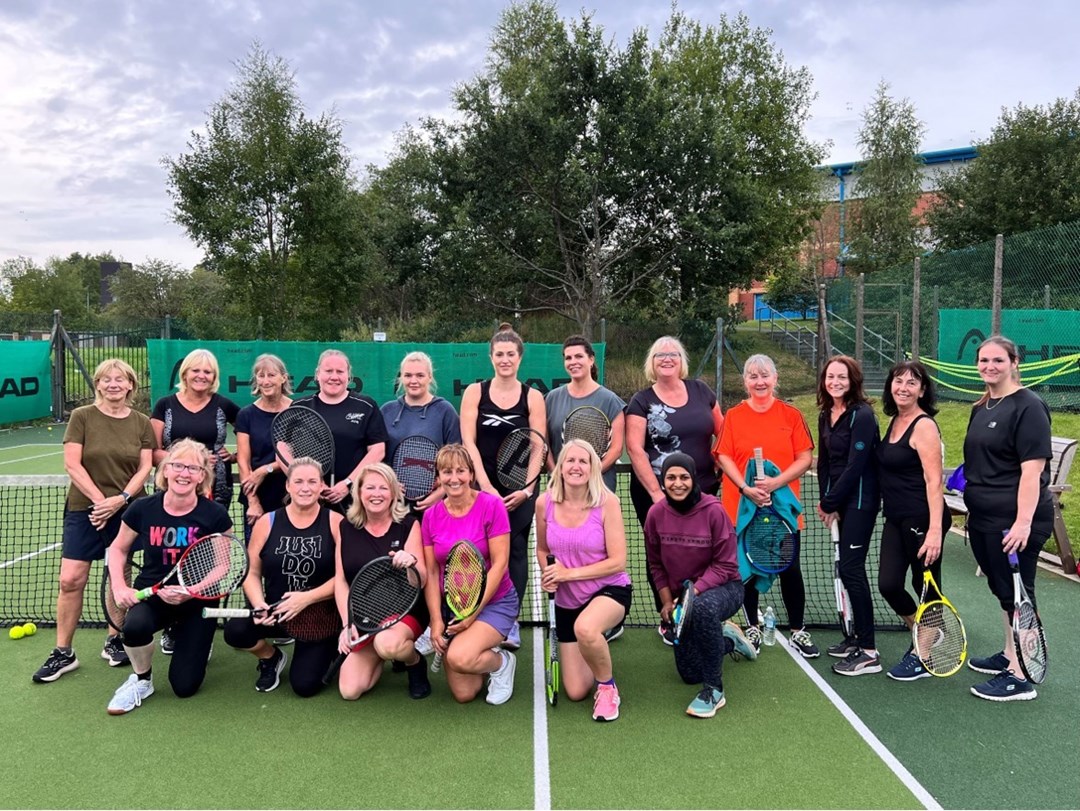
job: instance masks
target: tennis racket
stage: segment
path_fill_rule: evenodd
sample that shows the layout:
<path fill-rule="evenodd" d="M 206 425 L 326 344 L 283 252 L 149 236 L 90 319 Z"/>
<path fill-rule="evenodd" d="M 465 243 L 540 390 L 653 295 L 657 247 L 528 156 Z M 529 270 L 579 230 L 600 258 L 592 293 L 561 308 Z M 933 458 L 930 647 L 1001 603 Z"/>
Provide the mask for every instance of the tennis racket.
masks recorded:
<path fill-rule="evenodd" d="M 548 451 L 548 446 L 542 434 L 530 428 L 519 428 L 510 432 L 503 440 L 497 453 L 496 464 L 496 474 L 500 485 L 510 491 L 525 490 L 538 480 L 544 469 Z"/>
<path fill-rule="evenodd" d="M 188 547 L 170 573 L 158 583 L 137 592 L 136 599 L 143 601 L 154 595 L 173 578 L 192 597 L 204 600 L 213 600 L 225 597 L 241 584 L 248 571 L 248 556 L 244 545 L 232 534 L 216 533 L 198 539 Z"/>
<path fill-rule="evenodd" d="M 413 435 L 402 440 L 395 450 L 392 461 L 392 467 L 402 485 L 405 497 L 409 501 L 414 503 L 430 495 L 435 486 L 436 478 L 435 460 L 440 446 L 427 437 L 419 435 Z"/>
<path fill-rule="evenodd" d="M 674 632 L 674 644 L 679 645 L 684 629 L 688 627 L 692 617 L 695 595 L 692 581 L 686 580 L 682 584 L 683 588 L 679 601 L 676 605 L 673 616 Z"/>
<path fill-rule="evenodd" d="M 545 679 L 548 703 L 553 707 L 557 704 L 560 682 L 560 670 L 554 592 L 548 592 L 548 623 L 546 644 L 547 648 L 547 659 L 545 673 Z M 546 559 L 549 566 L 555 563 L 555 555 L 549 554 Z"/>
<path fill-rule="evenodd" d="M 325 419 L 316 411 L 305 406 L 294 405 L 278 413 L 271 425 L 272 440 L 276 454 L 286 469 L 296 458 L 311 457 L 320 463 L 324 477 L 329 476 L 330 486 L 334 485 L 335 445 L 333 435 Z"/>
<path fill-rule="evenodd" d="M 743 531 L 744 546 L 749 563 L 758 571 L 768 574 L 776 574 L 782 572 L 792 565 L 797 554 L 798 548 L 795 529 L 771 506 L 758 506 L 754 515 Z M 765 477 L 763 452 L 761 448 L 754 448 L 756 481 Z"/>
<path fill-rule="evenodd" d="M 937 677 L 951 676 L 961 668 L 967 656 L 967 638 L 963 624 L 953 605 L 941 592 L 931 572 L 926 569 L 920 604 L 915 615 L 912 631 L 913 650 L 928 672 Z"/>
<path fill-rule="evenodd" d="M 850 597 L 840 575 L 840 539 L 838 519 L 832 522 L 830 530 L 834 551 L 834 592 L 840 625 L 846 640 L 854 638 L 853 620 Z"/>
<path fill-rule="evenodd" d="M 323 684 L 329 684 L 349 654 L 360 650 L 374 635 L 395 625 L 407 615 L 415 605 L 421 592 L 421 579 L 415 566 L 400 568 L 393 565 L 392 556 L 388 555 L 370 561 L 358 571 L 351 584 L 347 600 L 349 622 L 361 636 L 351 642 L 349 653 L 339 653 L 328 669 L 323 679 Z"/>
<path fill-rule="evenodd" d="M 106 558 L 100 594 L 102 609 L 108 625 L 117 632 L 122 632 L 124 622 L 128 609 L 119 606 L 115 601 L 108 567 Z M 142 568 L 130 556 L 124 567 L 125 584 L 131 588 Z"/>
<path fill-rule="evenodd" d="M 460 540 L 452 547 L 447 556 L 443 573 L 443 588 L 446 605 L 456 620 L 461 621 L 469 617 L 477 611 L 485 593 L 487 574 L 487 565 L 485 559 L 475 545 L 467 540 Z M 431 666 L 432 673 L 441 670 L 443 657 L 441 653 L 436 653 Z M 445 643 L 449 644 L 450 636 L 447 627 L 442 636 Z"/>
<path fill-rule="evenodd" d="M 302 642 L 318 642 L 334 638 L 340 632 L 340 618 L 332 600 L 323 600 L 312 604 L 293 617 L 279 622 L 289 637 Z M 201 615 L 205 618 L 242 618 L 255 616 L 260 617 L 274 614 L 281 601 L 269 605 L 266 609 L 212 608 L 204 608 Z"/>
<path fill-rule="evenodd" d="M 610 448 L 611 432 L 611 424 L 606 414 L 598 408 L 591 406 L 582 406 L 573 410 L 564 421 L 562 429 L 562 439 L 564 443 L 572 439 L 580 439 L 592 446 L 601 460 Z"/>
<path fill-rule="evenodd" d="M 1018 557 L 1015 552 L 1009 554 L 1008 558 L 1012 574 L 1014 589 L 1014 608 L 1012 622 L 1014 644 L 1020 666 L 1028 680 L 1035 684 L 1042 684 L 1045 680 L 1048 668 L 1048 651 L 1042 622 L 1021 579 L 1018 564 Z"/>

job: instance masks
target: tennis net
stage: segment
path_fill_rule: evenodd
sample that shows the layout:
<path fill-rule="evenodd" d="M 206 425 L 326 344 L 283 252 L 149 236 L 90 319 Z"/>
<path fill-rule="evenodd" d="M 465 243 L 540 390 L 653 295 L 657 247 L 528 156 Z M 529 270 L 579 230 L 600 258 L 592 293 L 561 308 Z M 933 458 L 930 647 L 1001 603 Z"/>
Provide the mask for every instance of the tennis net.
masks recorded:
<path fill-rule="evenodd" d="M 0 476 L 0 628 L 31 621 L 44 626 L 55 625 L 57 588 L 61 554 L 63 507 L 68 485 L 67 476 Z M 829 532 L 811 515 L 802 536 L 800 558 L 806 586 L 806 624 L 815 627 L 838 627 L 833 588 L 833 549 Z M 629 501 L 629 465 L 618 466 L 618 492 L 621 497 L 627 534 L 628 568 L 635 587 L 634 601 L 627 625 L 643 627 L 655 625 L 657 618 L 647 581 L 643 534 Z M 880 628 L 902 628 L 902 624 L 876 591 L 878 549 L 880 541 L 880 521 L 873 537 L 868 558 L 868 573 L 874 597 L 875 621 Z M 96 562 L 91 569 L 81 623 L 82 627 L 105 627 L 100 601 L 100 587 L 104 566 Z M 534 565 L 521 616 L 526 623 L 546 622 L 546 599 L 536 586 L 538 571 Z M 777 581 L 772 592 L 761 597 L 761 608 L 772 605 L 782 626 L 787 621 Z M 807 473 L 802 480 L 802 494 L 805 504 L 817 504 L 817 477 Z M 242 526 L 241 505 L 235 503 L 231 511 L 235 527 Z"/>

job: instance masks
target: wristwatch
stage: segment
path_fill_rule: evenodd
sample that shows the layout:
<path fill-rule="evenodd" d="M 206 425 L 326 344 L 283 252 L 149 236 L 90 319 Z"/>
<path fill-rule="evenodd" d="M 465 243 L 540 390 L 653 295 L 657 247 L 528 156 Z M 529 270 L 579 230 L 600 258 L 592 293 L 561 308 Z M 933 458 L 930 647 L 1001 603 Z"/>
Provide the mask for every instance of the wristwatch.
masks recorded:
<path fill-rule="evenodd" d="M 347 477 L 347 478 L 343 480 L 347 487 L 351 489 L 353 483 L 352 479 Z"/>
<path fill-rule="evenodd" d="M 265 470 L 267 474 L 271 474 L 273 473 L 275 468 L 273 464 L 268 464 L 265 466 Z"/>
<path fill-rule="evenodd" d="M 130 493 L 126 491 L 122 491 L 120 494 L 124 501 L 125 505 L 130 503 L 131 497 Z"/>

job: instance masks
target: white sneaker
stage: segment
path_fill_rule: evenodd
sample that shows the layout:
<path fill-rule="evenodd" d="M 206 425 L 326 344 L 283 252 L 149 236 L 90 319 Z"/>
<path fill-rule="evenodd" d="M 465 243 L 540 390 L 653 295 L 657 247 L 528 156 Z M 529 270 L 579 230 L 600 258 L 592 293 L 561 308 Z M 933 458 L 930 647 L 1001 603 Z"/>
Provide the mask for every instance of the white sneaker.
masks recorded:
<path fill-rule="evenodd" d="M 519 623 L 515 622 L 509 632 L 508 636 L 500 646 L 509 651 L 515 651 L 519 650 L 521 646 L 520 629 Z"/>
<path fill-rule="evenodd" d="M 120 715 L 128 713 L 140 706 L 143 701 L 154 693 L 152 680 L 140 680 L 135 674 L 131 674 L 128 678 L 115 692 L 107 707 L 107 712 L 111 715 Z"/>
<path fill-rule="evenodd" d="M 425 657 L 434 652 L 434 647 L 431 638 L 431 631 L 429 626 L 423 632 L 414 642 L 414 648 L 419 655 Z"/>
<path fill-rule="evenodd" d="M 486 699 L 487 703 L 494 705 L 500 705 L 505 703 L 512 697 L 516 664 L 516 658 L 512 652 L 504 650 L 499 653 L 503 658 L 503 664 L 499 669 L 491 673 L 489 677 L 488 690 Z"/>

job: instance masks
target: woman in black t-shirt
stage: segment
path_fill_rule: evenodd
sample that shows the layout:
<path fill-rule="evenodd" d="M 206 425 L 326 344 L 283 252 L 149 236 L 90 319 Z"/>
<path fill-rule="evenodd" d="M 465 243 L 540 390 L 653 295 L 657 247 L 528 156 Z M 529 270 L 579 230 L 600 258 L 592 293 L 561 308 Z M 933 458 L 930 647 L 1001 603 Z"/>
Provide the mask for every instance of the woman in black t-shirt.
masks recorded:
<path fill-rule="evenodd" d="M 402 662 L 407 672 L 410 698 L 423 699 L 431 693 L 424 657 L 416 651 L 414 643 L 429 623 L 427 607 L 422 595 L 406 616 L 389 628 L 375 635 L 360 650 L 349 652 L 358 632 L 348 622 L 348 594 L 351 582 L 362 567 L 376 558 L 391 555 L 396 567 L 416 566 L 422 585 L 425 579 L 425 566 L 417 566 L 422 554 L 419 523 L 405 504 L 403 490 L 392 469 L 387 464 L 377 463 L 361 469 L 353 489 L 353 502 L 342 525 L 335 577 L 335 596 L 344 628 L 338 641 L 338 651 L 349 653 L 339 671 L 339 692 L 345 700 L 354 700 L 375 687 L 381 677 L 384 661 Z"/>
<path fill-rule="evenodd" d="M 333 603 L 335 554 L 340 538 L 341 515 L 318 503 L 322 485 L 322 471 L 319 463 L 308 456 L 293 460 L 286 474 L 287 505 L 258 519 L 254 527 L 249 545 L 250 569 L 244 584 L 244 592 L 253 609 L 265 610 L 274 603 L 274 612 L 229 620 L 225 627 L 225 640 L 230 646 L 250 651 L 258 658 L 257 692 L 268 692 L 276 689 L 287 660 L 286 653 L 266 640 L 289 636 L 281 623 L 305 611 L 324 611 L 329 615 L 336 615 Z M 293 691 L 300 697 L 311 697 L 322 689 L 322 677 L 335 656 L 336 636 L 320 641 L 295 641 L 289 679 Z"/>
<path fill-rule="evenodd" d="M 109 573 L 116 605 L 128 609 L 123 628 L 124 645 L 134 672 L 116 691 L 108 706 L 108 714 L 119 715 L 132 711 L 154 692 L 152 679 L 153 633 L 171 625 L 176 646 L 169 667 L 169 681 L 175 694 L 183 699 L 196 693 L 204 679 L 217 621 L 201 617 L 202 608 L 216 606 L 216 601 L 193 600 L 182 586 L 168 584 L 143 602 L 137 601 L 137 590 L 156 584 L 168 575 L 186 548 L 199 537 L 231 531 L 232 523 L 224 507 L 199 494 L 206 481 L 212 477 L 212 456 L 206 447 L 189 438 L 175 442 L 159 465 L 156 476 L 157 494 L 135 501 L 124 514 L 119 532 L 109 551 Z M 125 585 L 124 566 L 135 543 L 143 552 L 143 566 L 132 587 Z"/>
<path fill-rule="evenodd" d="M 1053 507 L 1049 489 L 1049 460 L 1052 455 L 1050 408 L 1037 395 L 1021 386 L 1018 366 L 1019 354 L 1015 343 L 1001 336 L 991 336 L 977 350 L 977 368 L 987 390 L 972 408 L 964 445 L 965 502 L 969 512 L 967 528 L 972 551 L 1005 615 L 1005 645 L 1001 652 L 985 658 L 974 657 L 967 661 L 971 669 L 994 676 L 988 681 L 970 688 L 975 696 L 994 701 L 1030 700 L 1036 698 L 1035 686 L 1025 679 L 1017 660 L 1010 627 L 1014 595 L 1008 554 L 1018 555 L 1020 576 L 1034 603 L 1038 554 L 1053 530 Z"/>
<path fill-rule="evenodd" d="M 546 437 L 546 407 L 542 393 L 517 379 L 524 349 L 521 337 L 505 322 L 490 341 L 489 346 L 494 375 L 491 380 L 468 385 L 461 400 L 461 429 L 462 443 L 469 452 L 475 468 L 476 482 L 480 489 L 498 497 L 503 501 L 510 518 L 510 546 L 509 575 L 519 598 L 524 595 L 528 577 L 528 545 L 539 481 L 526 490 L 510 490 L 499 483 L 496 473 L 496 458 L 501 442 L 513 430 L 526 426 Z M 515 650 L 520 646 L 520 631 L 516 622 L 504 645 Z"/>

